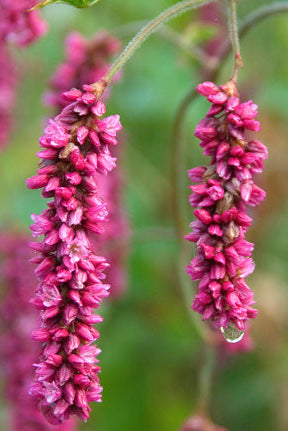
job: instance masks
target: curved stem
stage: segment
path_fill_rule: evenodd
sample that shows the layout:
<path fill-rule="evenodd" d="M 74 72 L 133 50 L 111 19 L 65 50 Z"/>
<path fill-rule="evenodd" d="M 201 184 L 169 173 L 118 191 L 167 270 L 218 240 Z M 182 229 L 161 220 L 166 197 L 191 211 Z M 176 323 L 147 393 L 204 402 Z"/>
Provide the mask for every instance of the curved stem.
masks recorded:
<path fill-rule="evenodd" d="M 248 15 L 245 19 L 242 24 L 239 28 L 239 36 L 244 36 L 247 32 L 249 30 L 256 24 L 266 18 L 270 17 L 279 13 L 286 12 L 288 11 L 288 4 L 287 0 L 282 2 L 276 2 L 270 5 L 265 5 L 259 8 Z"/>
<path fill-rule="evenodd" d="M 103 79 L 107 84 L 122 66 L 126 63 L 135 50 L 139 47 L 144 40 L 150 35 L 161 25 L 166 22 L 170 19 L 190 9 L 209 3 L 212 0 L 182 0 L 174 5 L 167 9 L 143 27 L 129 43 L 124 50 L 112 65 L 108 72 L 106 74 Z"/>

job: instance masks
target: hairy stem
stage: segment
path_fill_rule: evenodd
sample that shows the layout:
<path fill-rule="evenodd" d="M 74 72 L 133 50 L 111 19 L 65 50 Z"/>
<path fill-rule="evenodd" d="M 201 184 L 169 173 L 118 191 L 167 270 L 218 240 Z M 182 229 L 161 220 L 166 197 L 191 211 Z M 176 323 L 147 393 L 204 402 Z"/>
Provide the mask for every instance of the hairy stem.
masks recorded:
<path fill-rule="evenodd" d="M 103 78 L 105 82 L 109 83 L 118 70 L 121 69 L 135 51 L 147 37 L 157 30 L 157 28 L 170 19 L 189 10 L 200 6 L 208 3 L 212 0 L 182 0 L 164 11 L 154 19 L 145 25 L 135 36 L 128 44 L 124 50 L 112 65 L 109 70 Z"/>
<path fill-rule="evenodd" d="M 234 73 L 232 78 L 235 82 L 237 81 L 238 69 L 243 67 L 242 58 L 241 59 L 240 48 L 239 37 L 238 32 L 237 17 L 236 4 L 236 0 L 228 0 L 228 14 L 229 18 L 228 21 L 229 31 L 231 39 L 234 52 L 235 64 Z"/>

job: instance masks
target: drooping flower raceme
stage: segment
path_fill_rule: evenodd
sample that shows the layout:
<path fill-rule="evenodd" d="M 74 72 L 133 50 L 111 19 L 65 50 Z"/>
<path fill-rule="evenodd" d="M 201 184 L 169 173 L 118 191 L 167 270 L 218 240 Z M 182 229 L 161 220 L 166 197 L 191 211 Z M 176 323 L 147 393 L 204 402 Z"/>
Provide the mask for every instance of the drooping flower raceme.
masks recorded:
<path fill-rule="evenodd" d="M 105 112 L 105 105 L 95 96 L 94 87 L 85 85 L 82 91 L 74 89 L 64 94 L 71 103 L 54 119 L 50 121 L 39 144 L 44 148 L 37 155 L 42 159 L 38 175 L 27 180 L 28 188 L 44 188 L 42 194 L 46 198 L 51 198 L 47 209 L 39 215 L 31 215 L 35 223 L 31 226 L 35 236 L 44 235 L 43 242 L 31 245 L 40 253 L 34 260 L 38 265 L 36 272 L 40 282 L 34 302 L 41 311 L 42 327 L 34 333 L 34 338 L 43 342 L 43 349 L 36 371 L 36 381 L 30 392 L 39 398 L 41 410 L 50 422 L 55 424 L 63 422 L 71 415 L 75 414 L 85 421 L 89 416 L 89 401 L 101 401 L 101 388 L 98 377 L 100 369 L 96 358 L 100 350 L 92 342 L 99 338 L 99 332 L 91 325 L 102 321 L 102 317 L 93 314 L 93 310 L 98 307 L 101 300 L 109 295 L 109 285 L 103 283 L 104 276 L 103 271 L 108 265 L 104 257 L 97 256 L 89 240 L 89 232 L 101 234 L 107 215 L 105 203 L 99 194 L 95 173 L 107 175 L 115 166 L 116 160 L 110 153 L 110 147 L 117 144 L 116 134 L 121 128 L 118 115 L 102 118 Z"/>
<path fill-rule="evenodd" d="M 37 281 L 31 265 L 27 265 L 28 259 L 32 257 L 32 251 L 29 247 L 27 235 L 6 232 L 0 232 L 0 250 L 1 260 L 0 267 L 1 297 L 0 310 L 1 314 L 0 329 L 0 368 L 3 394 L 8 411 L 7 419 L 9 431 L 75 431 L 76 422 L 74 418 L 56 427 L 48 423 L 38 409 L 37 401 L 28 395 L 28 391 L 34 376 L 32 365 L 37 359 L 40 349 L 40 343 L 36 343 L 31 340 L 31 331 L 37 326 L 38 314 L 29 301 L 35 289 Z"/>
<path fill-rule="evenodd" d="M 190 180 L 199 184 L 191 186 L 190 205 L 195 208 L 196 219 L 191 225 L 194 231 L 185 238 L 196 243 L 197 255 L 186 269 L 192 280 L 200 280 L 197 294 L 192 307 L 196 311 L 203 315 L 203 320 L 210 319 L 216 327 L 225 329 L 234 324 L 240 331 L 244 330 L 247 319 L 256 317 L 257 311 L 250 306 L 254 304 L 253 294 L 244 279 L 248 275 L 253 272 L 255 266 L 251 257 L 253 244 L 245 240 L 245 234 L 252 220 L 246 213 L 246 207 L 258 205 L 265 197 L 265 192 L 254 183 L 253 176 L 263 171 L 263 160 L 267 158 L 267 148 L 257 140 L 248 138 L 248 132 L 260 131 L 260 124 L 255 118 L 257 114 L 257 106 L 250 101 L 241 103 L 233 80 L 218 88 L 213 82 L 205 82 L 197 86 L 197 91 L 204 96 L 212 104 L 206 116 L 196 127 L 195 136 L 199 138 L 205 154 L 211 157 L 211 162 L 209 167 L 200 166 L 189 171 Z"/>

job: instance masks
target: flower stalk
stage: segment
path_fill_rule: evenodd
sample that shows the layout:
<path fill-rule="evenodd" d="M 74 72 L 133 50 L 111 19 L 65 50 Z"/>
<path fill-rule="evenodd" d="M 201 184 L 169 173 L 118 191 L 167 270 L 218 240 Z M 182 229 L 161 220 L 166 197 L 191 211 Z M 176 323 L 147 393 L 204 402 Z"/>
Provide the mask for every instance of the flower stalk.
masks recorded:
<path fill-rule="evenodd" d="M 232 45 L 233 47 L 235 59 L 235 66 L 234 73 L 232 78 L 235 83 L 237 80 L 238 70 L 243 67 L 242 56 L 241 58 L 240 48 L 237 19 L 236 0 L 228 0 L 228 11 L 229 17 L 228 22 Z"/>
<path fill-rule="evenodd" d="M 209 0 L 182 0 L 164 11 L 154 19 L 145 25 L 135 36 L 128 44 L 124 50 L 116 60 L 111 67 L 109 71 L 105 75 L 104 79 L 108 84 L 113 77 L 124 65 L 129 59 L 134 52 L 139 48 L 143 41 L 159 28 L 159 27 L 170 19 L 175 17 L 191 9 L 201 6 L 210 2 Z"/>

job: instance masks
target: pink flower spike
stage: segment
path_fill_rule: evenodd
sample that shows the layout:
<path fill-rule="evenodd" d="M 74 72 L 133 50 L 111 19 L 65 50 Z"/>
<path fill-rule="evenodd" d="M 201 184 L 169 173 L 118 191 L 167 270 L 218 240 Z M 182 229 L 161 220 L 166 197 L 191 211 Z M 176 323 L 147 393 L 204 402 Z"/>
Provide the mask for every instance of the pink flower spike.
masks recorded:
<path fill-rule="evenodd" d="M 93 314 L 94 308 L 98 308 L 103 298 L 109 296 L 109 285 L 104 284 L 105 275 L 104 270 L 109 266 L 104 258 L 95 254 L 89 230 L 100 234 L 104 232 L 108 214 L 105 201 L 102 196 L 100 177 L 109 173 L 116 165 L 116 158 L 112 156 L 107 145 L 107 137 L 113 137 L 113 145 L 117 143 L 116 134 L 121 128 L 118 115 L 102 119 L 98 118 L 106 111 L 103 102 L 97 100 L 92 87 L 87 86 L 87 91 L 74 90 L 65 93 L 65 97 L 73 101 L 55 119 L 50 121 L 40 142 L 44 152 L 49 151 L 49 157 L 41 159 L 41 169 L 45 172 L 29 182 L 31 186 L 44 184 L 43 196 L 49 199 L 48 208 L 39 215 L 33 214 L 34 223 L 31 228 L 36 236 L 45 235 L 39 246 L 33 246 L 39 253 L 32 259 L 38 265 L 35 272 L 39 280 L 39 285 L 33 303 L 41 312 L 41 329 L 35 331 L 33 336 L 43 343 L 32 392 L 37 399 L 41 410 L 51 424 L 62 424 L 75 414 L 81 419 L 88 420 L 90 409 L 88 400 L 101 401 L 101 393 L 98 375 L 100 369 L 97 356 L 100 351 L 90 343 L 98 339 L 100 334 L 92 325 L 103 320 L 100 316 Z M 89 376 L 89 380 L 84 382 L 73 378 L 80 373 Z M 98 136 L 97 147 L 91 138 L 94 132 Z M 98 123 L 102 124 L 103 132 L 99 132 Z M 56 345 L 58 350 L 53 352 Z"/>
<path fill-rule="evenodd" d="M 266 147 L 257 140 L 246 141 L 247 131 L 260 131 L 260 123 L 255 119 L 258 107 L 251 101 L 241 103 L 237 89 L 233 80 L 219 87 L 209 81 L 197 86 L 197 91 L 204 96 L 212 105 L 206 116 L 196 127 L 195 136 L 201 140 L 200 146 L 204 148 L 204 154 L 212 157 L 209 167 L 200 166 L 188 171 L 191 181 L 199 183 L 190 187 L 193 192 L 189 200 L 197 220 L 192 223 L 193 232 L 184 238 L 196 244 L 197 255 L 187 268 L 187 272 L 193 281 L 199 280 L 198 293 L 191 308 L 203 315 L 203 320 L 208 320 L 223 332 L 236 328 L 234 337 L 237 341 L 237 333 L 245 329 L 245 324 L 249 318 L 255 318 L 257 311 L 250 307 L 254 303 L 253 294 L 243 279 L 254 271 L 255 265 L 251 257 L 253 244 L 245 240 L 244 235 L 252 220 L 246 213 L 246 206 L 256 206 L 265 198 L 265 192 L 254 183 L 254 175 L 263 170 L 263 161 L 268 155 Z"/>

